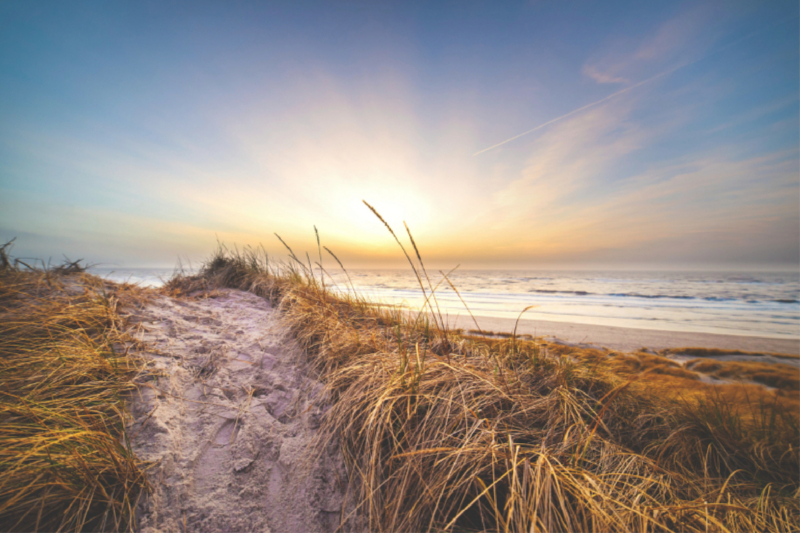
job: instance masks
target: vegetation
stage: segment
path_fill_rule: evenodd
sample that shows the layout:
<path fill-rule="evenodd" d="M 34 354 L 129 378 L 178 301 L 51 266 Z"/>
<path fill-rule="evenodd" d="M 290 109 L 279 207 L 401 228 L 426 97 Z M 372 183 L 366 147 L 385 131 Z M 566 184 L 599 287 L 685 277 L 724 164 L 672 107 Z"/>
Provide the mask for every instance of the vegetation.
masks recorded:
<path fill-rule="evenodd" d="M 284 322 L 305 349 L 312 364 L 334 398 L 323 425 L 327 438 L 339 440 L 350 475 L 345 529 L 357 525 L 373 531 L 724 531 L 791 531 L 800 520 L 799 442 L 797 398 L 755 385 L 711 386 L 665 357 L 641 354 L 637 357 L 615 356 L 595 350 L 570 351 L 532 339 L 470 337 L 448 330 L 435 310 L 435 286 L 427 276 L 418 248 L 411 238 L 415 260 L 381 217 L 411 263 L 429 306 L 417 315 L 367 303 L 354 292 L 332 290 L 319 245 L 317 267 L 299 260 L 287 244 L 292 263 L 274 263 L 260 250 L 229 251 L 222 245 L 196 276 L 178 275 L 165 288 L 174 295 L 227 287 L 255 292 L 281 307 Z"/>
<path fill-rule="evenodd" d="M 722 362 L 711 358 L 726 354 L 695 348 L 679 351 L 696 359 L 681 365 L 663 353 L 624 354 L 547 343 L 527 335 L 449 331 L 436 306 L 436 290 L 450 280 L 430 280 L 409 230 L 410 252 L 376 211 L 404 252 L 426 297 L 426 308 L 416 314 L 366 301 L 348 287 L 336 287 L 325 265 L 344 265 L 318 240 L 316 268 L 307 254 L 302 262 L 287 244 L 291 263 L 272 262 L 262 249 L 229 250 L 221 245 L 196 276 L 178 272 L 162 289 L 169 295 L 207 294 L 224 287 L 252 291 L 280 307 L 283 321 L 307 353 L 309 361 L 331 392 L 332 403 L 322 423 L 322 440 L 334 439 L 343 451 L 349 475 L 343 527 L 389 531 L 791 531 L 800 520 L 800 435 L 797 368 L 752 361 Z M 134 287 L 117 285 L 112 295 L 100 280 L 83 274 L 77 261 L 39 270 L 10 260 L 4 246 L 0 252 L 0 523 L 3 529 L 65 531 L 132 529 L 134 504 L 146 483 L 140 465 L 129 449 L 124 428 L 124 402 L 137 364 L 120 347 L 130 344 L 115 309 L 144 297 Z M 720 385 L 710 383 L 711 376 L 741 381 Z"/>
<path fill-rule="evenodd" d="M 9 259 L 7 245 L 0 248 L 0 531 L 103 531 L 132 529 L 133 509 L 144 480 L 140 466 L 128 447 L 124 427 L 124 394 L 132 388 L 130 379 L 136 369 L 134 361 L 116 347 L 125 340 L 115 309 L 120 297 L 125 298 L 125 286 L 115 298 L 105 292 L 100 280 L 82 273 L 83 269 L 74 261 L 57 267 L 36 269 Z"/>
<path fill-rule="evenodd" d="M 800 368 L 794 365 L 759 361 L 728 361 L 716 359 L 691 359 L 684 364 L 663 355 L 644 352 L 626 354 L 552 344 L 547 347 L 551 353 L 570 358 L 591 366 L 601 365 L 619 376 L 634 380 L 631 387 L 675 399 L 704 395 L 724 395 L 732 402 L 737 396 L 738 410 L 746 413 L 753 410 L 753 404 L 768 402 L 777 403 L 785 412 L 800 412 L 800 399 L 797 394 L 800 389 Z M 767 390 L 762 384 L 775 390 Z"/>

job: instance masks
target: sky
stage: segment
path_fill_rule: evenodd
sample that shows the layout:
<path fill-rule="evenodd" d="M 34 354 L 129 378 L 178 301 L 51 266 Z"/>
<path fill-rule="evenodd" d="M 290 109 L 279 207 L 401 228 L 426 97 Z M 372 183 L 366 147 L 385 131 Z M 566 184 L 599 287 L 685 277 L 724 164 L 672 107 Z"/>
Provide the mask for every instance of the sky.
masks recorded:
<path fill-rule="evenodd" d="M 401 267 L 405 259 L 390 234 L 361 201 L 372 204 L 402 237 L 406 221 L 428 266 L 469 268 L 800 269 L 800 18 L 797 1 L 651 2 L 201 2 L 22 2 L 0 1 L 0 242 L 15 238 L 13 256 L 58 261 L 65 255 L 103 265 L 172 267 L 178 259 L 196 262 L 209 255 L 219 241 L 240 247 L 262 245 L 271 255 L 285 255 L 276 232 L 299 253 L 317 250 L 313 227 L 348 267 Z"/>

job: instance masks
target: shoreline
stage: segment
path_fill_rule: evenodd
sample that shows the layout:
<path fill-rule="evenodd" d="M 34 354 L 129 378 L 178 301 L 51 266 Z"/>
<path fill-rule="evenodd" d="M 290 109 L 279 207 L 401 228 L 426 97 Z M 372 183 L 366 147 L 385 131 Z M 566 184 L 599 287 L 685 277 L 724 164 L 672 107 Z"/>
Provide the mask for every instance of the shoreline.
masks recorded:
<path fill-rule="evenodd" d="M 528 319 L 521 318 L 517 330 L 518 335 L 525 334 L 559 340 L 568 343 L 587 344 L 619 351 L 630 352 L 643 348 L 658 350 L 669 348 L 696 347 L 755 352 L 763 352 L 800 355 L 800 339 L 783 339 L 751 336 L 632 328 Z M 483 330 L 497 332 L 512 333 L 516 319 L 476 316 L 478 322 Z M 475 329 L 475 324 L 469 315 L 446 316 L 446 321 L 452 328 L 460 328 L 466 331 Z"/>

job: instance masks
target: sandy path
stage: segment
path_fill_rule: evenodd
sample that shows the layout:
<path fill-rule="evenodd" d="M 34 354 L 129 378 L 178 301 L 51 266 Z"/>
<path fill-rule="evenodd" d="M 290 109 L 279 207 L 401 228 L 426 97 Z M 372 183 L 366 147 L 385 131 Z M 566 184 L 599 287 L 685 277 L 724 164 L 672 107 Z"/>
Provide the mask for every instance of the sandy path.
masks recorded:
<path fill-rule="evenodd" d="M 247 292 L 223 290 L 218 298 L 158 298 L 136 315 L 140 320 L 136 335 L 147 344 L 148 373 L 131 405 L 134 421 L 129 429 L 134 451 L 142 460 L 155 462 L 148 475 L 155 492 L 140 505 L 139 531 L 330 532 L 338 527 L 345 475 L 341 459 L 335 450 L 326 450 L 321 456 L 311 457 L 310 447 L 323 409 L 321 385 L 306 375 L 298 349 L 285 337 L 268 302 Z"/>

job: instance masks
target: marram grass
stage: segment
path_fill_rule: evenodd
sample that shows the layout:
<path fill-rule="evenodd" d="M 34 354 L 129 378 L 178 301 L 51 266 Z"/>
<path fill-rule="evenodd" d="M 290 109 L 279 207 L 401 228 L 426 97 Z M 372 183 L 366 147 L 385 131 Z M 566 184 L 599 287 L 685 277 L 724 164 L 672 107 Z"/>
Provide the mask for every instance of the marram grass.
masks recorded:
<path fill-rule="evenodd" d="M 129 449 L 124 429 L 124 394 L 132 388 L 130 380 L 135 370 L 133 362 L 115 346 L 123 340 L 115 310 L 116 299 L 104 294 L 98 280 L 84 274 L 42 269 L 21 271 L 11 265 L 4 253 L 0 267 L 0 531 L 123 531 L 131 529 L 136 499 L 145 482 L 140 466 Z"/>
<path fill-rule="evenodd" d="M 545 345 L 538 339 L 472 337 L 448 330 L 436 312 L 435 285 L 424 270 L 418 246 L 411 240 L 415 255 L 405 253 L 429 302 L 427 312 L 417 315 L 365 301 L 352 292 L 333 292 L 325 272 L 322 249 L 341 262 L 319 242 L 317 268 L 291 254 L 291 265 L 276 264 L 255 250 L 229 252 L 222 246 L 196 276 L 176 275 L 163 290 L 174 295 L 231 287 L 262 295 L 280 307 L 283 322 L 300 343 L 333 397 L 320 434 L 339 443 L 348 466 L 348 494 L 342 528 L 376 531 L 670 531 L 707 532 L 793 531 L 800 520 L 800 439 L 796 376 L 777 379 L 774 366 L 750 365 L 706 369 L 779 386 L 774 390 L 744 383 L 714 387 L 697 380 L 697 372 L 712 364 L 700 359 L 689 369 L 676 368 L 668 359 L 650 353 L 621 358 L 593 351 Z M 135 501 L 145 482 L 140 466 L 128 447 L 124 431 L 124 394 L 130 390 L 135 364 L 118 348 L 126 343 L 115 313 L 116 301 L 92 278 L 73 271 L 18 271 L 1 250 L 0 263 L 0 529 L 11 531 L 103 531 L 132 529 Z"/>
<path fill-rule="evenodd" d="M 251 291 L 269 299 L 282 310 L 282 320 L 304 348 L 315 370 L 331 391 L 332 405 L 324 418 L 323 433 L 341 445 L 349 471 L 349 488 L 342 528 L 387 532 L 408 531 L 590 532 L 643 531 L 730 532 L 793 531 L 800 520 L 798 489 L 800 439 L 796 402 L 768 394 L 746 401 L 723 387 L 696 388 L 697 380 L 685 375 L 671 375 L 664 361 L 642 359 L 640 364 L 663 372 L 636 374 L 624 364 L 593 356 L 561 353 L 536 341 L 474 339 L 441 327 L 441 316 L 433 320 L 434 303 L 420 316 L 369 303 L 352 292 L 331 292 L 331 279 L 323 281 L 293 254 L 291 264 L 277 264 L 253 249 L 231 252 L 222 246 L 196 276 L 175 276 L 165 289 L 174 294 L 228 287 Z M 415 269 L 424 291 L 427 278 L 420 263 Z M 663 377 L 672 394 L 654 386 Z M 317 272 L 324 270 L 321 253 Z"/>

